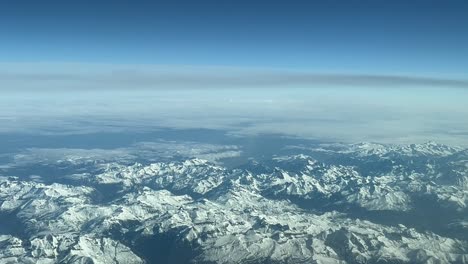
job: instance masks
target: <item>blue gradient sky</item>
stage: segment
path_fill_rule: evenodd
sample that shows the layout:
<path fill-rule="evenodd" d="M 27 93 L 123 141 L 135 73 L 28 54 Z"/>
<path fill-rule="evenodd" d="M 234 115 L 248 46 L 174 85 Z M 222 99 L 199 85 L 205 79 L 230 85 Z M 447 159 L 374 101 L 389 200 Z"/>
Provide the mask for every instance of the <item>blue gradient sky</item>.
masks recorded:
<path fill-rule="evenodd" d="M 296 69 L 322 73 L 355 73 L 437 77 L 466 79 L 468 74 L 468 1 L 462 1 L 246 1 L 56 1 L 0 1 L 0 62 L 64 62 L 130 64 L 187 65 L 223 65 L 239 67 L 256 67 Z"/>

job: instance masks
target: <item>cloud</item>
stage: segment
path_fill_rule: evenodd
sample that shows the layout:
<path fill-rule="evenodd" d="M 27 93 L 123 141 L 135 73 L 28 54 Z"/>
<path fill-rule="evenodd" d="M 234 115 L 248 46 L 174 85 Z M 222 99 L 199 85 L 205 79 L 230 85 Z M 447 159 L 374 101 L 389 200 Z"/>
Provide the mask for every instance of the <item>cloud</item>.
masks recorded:
<path fill-rule="evenodd" d="M 224 130 L 231 134 L 242 135 L 273 133 L 318 139 L 350 142 L 369 141 L 392 143 L 416 143 L 432 140 L 453 145 L 468 145 L 468 129 L 466 100 L 468 96 L 467 82 L 462 80 L 414 77 L 349 74 L 317 74 L 266 69 L 253 69 L 249 70 L 236 68 L 152 66 L 140 65 L 131 66 L 70 64 L 58 65 L 19 64 L 15 65 L 0 65 L 0 85 L 2 93 L 0 100 L 0 133 L 71 134 L 109 132 L 132 132 L 151 131 L 162 127 L 175 128 L 203 128 Z"/>
<path fill-rule="evenodd" d="M 221 160 L 227 158 L 239 157 L 242 152 L 240 147 L 233 145 L 223 145 L 185 141 L 170 141 L 158 140 L 150 142 L 145 141 L 136 143 L 126 147 L 121 147 L 110 149 L 106 149 L 94 148 L 90 149 L 74 148 L 29 148 L 15 154 L 9 153 L 13 159 L 5 164 L 1 164 L 0 169 L 7 169 L 19 167 L 24 167 L 36 164 L 63 164 L 77 165 L 90 164 L 97 165 L 111 162 L 126 163 L 134 163 L 135 161 L 142 160 L 153 162 L 163 159 L 173 159 L 174 157 L 195 158 L 205 159 L 211 162 L 217 163 Z"/>
<path fill-rule="evenodd" d="M 299 87 L 313 88 L 318 87 L 371 87 L 375 88 L 394 87 L 429 87 L 468 88 L 468 80 L 426 77 L 406 75 L 357 74 L 341 73 L 320 73 L 274 69 L 217 67 L 134 65 L 50 64 L 0 64 L 0 86 L 4 90 L 28 90 L 35 89 L 40 91 L 57 90 L 115 90 L 138 89 L 164 90 L 175 89 L 185 90 L 190 89 L 212 89 L 216 90 L 252 88 L 259 89 L 289 89 Z"/>

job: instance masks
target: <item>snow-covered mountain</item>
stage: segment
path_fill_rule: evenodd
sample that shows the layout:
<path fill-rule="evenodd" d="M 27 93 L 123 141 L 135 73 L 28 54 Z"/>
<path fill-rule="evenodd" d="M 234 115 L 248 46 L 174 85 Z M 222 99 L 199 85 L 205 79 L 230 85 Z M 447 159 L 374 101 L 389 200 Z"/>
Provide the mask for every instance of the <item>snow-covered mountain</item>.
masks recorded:
<path fill-rule="evenodd" d="M 280 263 L 468 263 L 468 156 L 466 151 L 434 143 L 400 146 L 363 143 L 352 145 L 323 145 L 305 150 L 301 153 L 255 160 L 234 169 L 197 158 L 144 164 L 140 163 L 129 165 L 117 162 L 99 163 L 97 169 L 83 177 L 68 177 L 66 182 L 50 184 L 12 176 L 0 178 L 0 222 L 9 223 L 9 228 L 0 228 L 0 263 Z"/>

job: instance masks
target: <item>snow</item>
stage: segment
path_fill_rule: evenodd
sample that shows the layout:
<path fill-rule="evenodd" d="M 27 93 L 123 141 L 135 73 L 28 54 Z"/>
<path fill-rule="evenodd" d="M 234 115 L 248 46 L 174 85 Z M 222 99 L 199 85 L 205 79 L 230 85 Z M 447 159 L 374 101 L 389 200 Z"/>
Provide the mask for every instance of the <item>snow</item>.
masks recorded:
<path fill-rule="evenodd" d="M 198 158 L 177 161 L 127 165 L 111 162 L 102 166 L 103 171 L 90 177 L 87 185 L 47 184 L 15 178 L 0 178 L 0 214 L 11 214 L 24 228 L 22 235 L 0 235 L 0 263 L 39 263 L 74 262 L 83 263 L 91 260 L 95 263 L 144 263 L 144 256 L 138 256 L 132 245 L 136 239 L 174 233 L 175 242 L 191 244 L 195 262 L 233 263 L 270 261 L 284 263 L 312 262 L 323 263 L 373 263 L 377 261 L 423 263 L 468 263 L 468 241 L 440 235 L 428 230 L 420 231 L 404 225 L 388 225 L 355 218 L 334 209 L 319 213 L 299 207 L 291 198 L 312 202 L 319 200 L 334 208 L 345 205 L 354 206 L 369 211 L 382 211 L 409 212 L 414 209 L 414 197 L 424 198 L 433 197 L 438 206 L 462 213 L 467 209 L 467 179 L 456 162 L 450 163 L 460 176 L 454 180 L 440 178 L 441 164 L 437 163 L 422 167 L 430 169 L 428 174 L 416 172 L 399 173 L 404 165 L 385 173 L 364 176 L 357 166 L 324 163 L 306 155 L 275 157 L 271 162 L 275 167 L 271 173 L 255 173 L 239 169 L 229 169 Z M 431 159 L 451 157 L 457 151 L 432 143 L 401 148 L 366 143 L 328 151 L 349 155 L 359 160 L 366 156 L 382 155 L 382 159 L 388 159 L 387 153 L 404 150 L 399 158 L 420 157 L 431 155 Z M 106 203 L 96 202 L 95 197 L 101 187 L 110 184 L 120 184 L 117 190 Z M 466 218 L 456 223 L 446 223 L 466 231 Z"/>

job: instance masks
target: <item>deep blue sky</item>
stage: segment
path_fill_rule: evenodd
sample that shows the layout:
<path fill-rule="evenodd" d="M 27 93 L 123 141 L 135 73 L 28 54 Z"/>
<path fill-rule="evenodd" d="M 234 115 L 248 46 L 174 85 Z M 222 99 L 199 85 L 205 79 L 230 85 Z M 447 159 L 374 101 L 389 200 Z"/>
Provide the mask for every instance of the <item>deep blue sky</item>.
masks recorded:
<path fill-rule="evenodd" d="M 319 72 L 356 72 L 370 74 L 394 74 L 468 78 L 468 1 L 433 1 L 429 0 L 421 1 L 330 1 L 162 1 L 28 1 L 16 0 L 0 2 L 0 62 L 80 62 L 130 64 L 211 65 L 226 65 L 240 67 L 268 67 L 305 70 Z"/>

